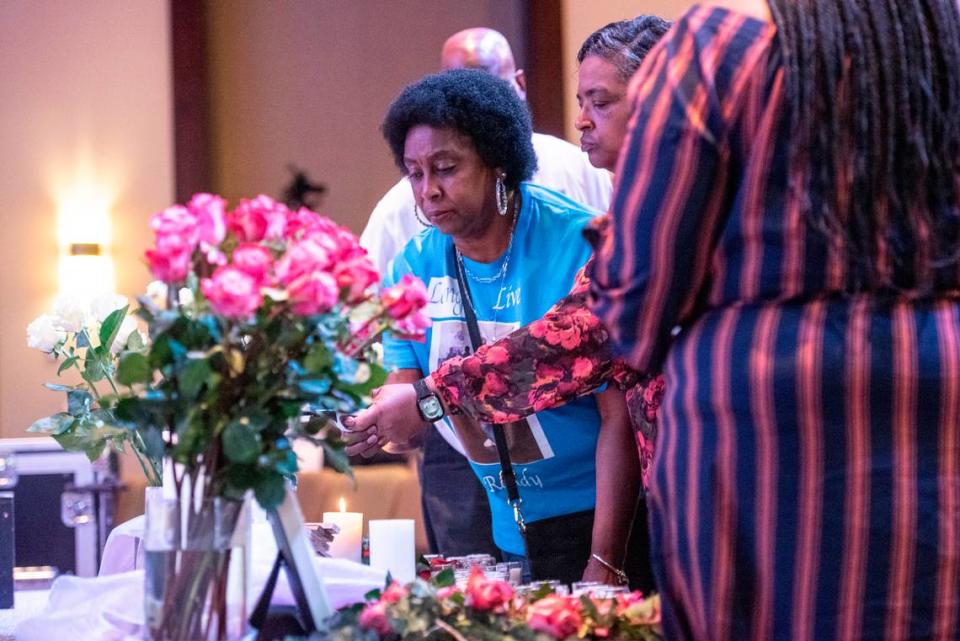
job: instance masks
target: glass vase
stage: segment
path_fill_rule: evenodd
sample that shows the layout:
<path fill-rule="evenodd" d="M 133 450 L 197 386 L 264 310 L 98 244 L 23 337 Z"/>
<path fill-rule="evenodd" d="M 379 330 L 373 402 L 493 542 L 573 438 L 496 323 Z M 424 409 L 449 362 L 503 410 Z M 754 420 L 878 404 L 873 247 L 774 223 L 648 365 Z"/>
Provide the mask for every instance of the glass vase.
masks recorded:
<path fill-rule="evenodd" d="M 147 506 L 143 547 L 144 551 L 146 639 L 150 641 L 230 641 L 242 638 L 247 628 L 247 547 L 249 540 L 249 513 L 241 502 L 219 498 L 190 502 L 152 497 Z"/>

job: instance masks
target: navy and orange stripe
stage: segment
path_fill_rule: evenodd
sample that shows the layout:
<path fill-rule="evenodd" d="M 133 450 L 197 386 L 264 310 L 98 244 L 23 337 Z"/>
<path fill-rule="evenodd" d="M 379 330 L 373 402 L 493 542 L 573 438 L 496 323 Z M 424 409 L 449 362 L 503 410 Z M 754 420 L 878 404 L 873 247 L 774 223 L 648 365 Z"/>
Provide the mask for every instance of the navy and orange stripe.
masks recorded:
<path fill-rule="evenodd" d="M 635 111 L 620 162 L 610 232 L 600 243 L 591 276 L 595 312 L 604 322 L 618 351 L 644 375 L 664 371 L 666 384 L 649 497 L 656 572 L 663 598 L 667 639 L 878 639 L 952 639 L 960 630 L 960 275 L 956 269 L 932 270 L 921 246 L 914 267 L 917 292 L 897 299 L 857 288 L 848 257 L 802 215 L 802 196 L 792 190 L 814 166 L 791 166 L 784 74 L 774 25 L 725 9 L 706 6 L 693 8 L 651 54 L 631 85 Z M 881 201 L 877 216 L 889 215 Z M 850 148 L 850 137 L 836 143 Z"/>

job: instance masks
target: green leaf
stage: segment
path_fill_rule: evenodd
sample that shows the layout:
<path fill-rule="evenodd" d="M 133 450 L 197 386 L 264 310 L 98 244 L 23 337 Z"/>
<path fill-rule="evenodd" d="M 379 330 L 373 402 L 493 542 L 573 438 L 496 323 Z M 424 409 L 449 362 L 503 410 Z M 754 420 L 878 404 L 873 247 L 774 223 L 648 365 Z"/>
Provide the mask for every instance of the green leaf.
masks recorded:
<path fill-rule="evenodd" d="M 211 370 L 209 362 L 205 357 L 200 359 L 191 359 L 183 368 L 179 373 L 178 382 L 178 388 L 184 400 L 191 401 L 196 398 L 211 374 Z"/>
<path fill-rule="evenodd" d="M 154 342 L 149 352 L 149 362 L 152 368 L 158 369 L 172 362 L 172 352 L 170 348 L 170 338 L 165 335 L 160 335 Z"/>
<path fill-rule="evenodd" d="M 126 437 L 126 432 L 119 428 L 107 426 L 98 428 L 76 429 L 59 434 L 54 434 L 53 437 L 65 451 L 83 451 L 92 462 L 98 459 L 112 440 Z"/>
<path fill-rule="evenodd" d="M 298 470 L 298 460 L 296 454 L 291 450 L 286 450 L 281 452 L 277 452 L 274 458 L 274 469 L 282 475 L 289 478 L 294 476 Z"/>
<path fill-rule="evenodd" d="M 229 423 L 223 433 L 223 447 L 224 453 L 230 461 L 234 463 L 247 464 L 255 462 L 261 453 L 260 436 L 252 429 L 248 420 L 241 418 Z"/>
<path fill-rule="evenodd" d="M 131 351 L 142 351 L 145 346 L 143 339 L 139 331 L 132 331 L 129 336 L 125 348 Z"/>
<path fill-rule="evenodd" d="M 56 414 L 46 417 L 40 419 L 31 424 L 27 431 L 33 433 L 40 432 L 54 434 L 60 434 L 70 429 L 76 420 L 71 414 L 61 412 Z"/>
<path fill-rule="evenodd" d="M 311 347 L 303 361 L 303 364 L 307 371 L 313 374 L 319 373 L 333 364 L 333 358 L 326 346 L 320 342 L 315 342 Z"/>
<path fill-rule="evenodd" d="M 99 332 L 100 345 L 105 351 L 109 351 L 125 317 L 129 306 L 124 306 L 123 308 L 115 310 L 109 314 L 101 324 Z"/>
<path fill-rule="evenodd" d="M 151 366 L 155 369 L 159 369 L 176 362 L 180 360 L 186 355 L 187 351 L 183 344 L 174 339 L 168 334 L 162 334 L 155 339 L 150 351 L 149 358 Z"/>
<path fill-rule="evenodd" d="M 436 587 L 449 587 L 456 584 L 455 574 L 451 568 L 443 570 L 433 577 L 432 581 Z"/>
<path fill-rule="evenodd" d="M 135 352 L 130 352 L 123 355 L 120 360 L 117 373 L 117 379 L 122 385 L 131 386 L 138 383 L 150 383 L 153 371 L 147 357 L 142 354 Z"/>
<path fill-rule="evenodd" d="M 190 412 L 187 417 L 178 422 L 177 434 L 178 438 L 174 453 L 177 462 L 182 462 L 196 466 L 195 457 L 200 455 L 207 447 L 213 437 L 213 432 L 205 423 L 200 415 L 195 412 Z"/>
<path fill-rule="evenodd" d="M 265 428 L 269 426 L 272 420 L 271 416 L 266 412 L 258 409 L 254 409 L 245 414 L 244 419 L 248 422 L 249 428 L 256 432 L 262 432 Z"/>
<path fill-rule="evenodd" d="M 341 444 L 339 447 L 330 443 L 326 440 L 314 441 L 315 444 L 319 444 L 324 449 L 324 462 L 336 471 L 353 478 L 353 474 L 345 448 Z"/>
<path fill-rule="evenodd" d="M 75 416 L 89 412 L 93 401 L 91 394 L 83 390 L 72 390 L 67 392 L 68 404 L 68 413 Z"/>
<path fill-rule="evenodd" d="M 83 378 L 91 383 L 95 383 L 104 379 L 108 362 L 106 362 L 100 348 L 91 348 L 87 350 L 84 361 L 84 367 Z"/>
<path fill-rule="evenodd" d="M 283 501 L 285 493 L 285 480 L 283 476 L 275 473 L 268 473 L 261 476 L 254 489 L 255 496 L 261 507 L 268 510 L 276 507 Z"/>
<path fill-rule="evenodd" d="M 254 487 L 259 477 L 257 469 L 255 465 L 232 464 L 226 470 L 226 477 L 228 485 L 234 488 L 237 492 L 241 494 Z"/>
<path fill-rule="evenodd" d="M 150 459 L 154 461 L 159 461 L 165 456 L 165 444 L 163 439 L 162 432 L 159 428 L 149 425 L 138 426 L 137 430 L 143 442 L 144 453 Z"/>
<path fill-rule="evenodd" d="M 57 375 L 60 375 L 64 371 L 75 365 L 78 361 L 80 357 L 73 355 L 63 361 L 59 367 L 57 371 Z"/>
<path fill-rule="evenodd" d="M 354 396 L 360 398 L 368 397 L 374 388 L 380 387 L 386 382 L 387 374 L 386 369 L 374 364 L 370 364 L 370 376 L 365 382 L 351 384 L 340 382 L 336 383 L 336 388 Z"/>

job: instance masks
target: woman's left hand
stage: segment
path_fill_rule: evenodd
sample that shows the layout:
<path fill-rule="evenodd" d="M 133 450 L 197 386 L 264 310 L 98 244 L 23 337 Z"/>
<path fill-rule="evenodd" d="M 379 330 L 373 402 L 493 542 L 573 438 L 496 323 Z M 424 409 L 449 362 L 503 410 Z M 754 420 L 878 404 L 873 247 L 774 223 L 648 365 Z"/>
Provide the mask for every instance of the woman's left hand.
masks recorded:
<path fill-rule="evenodd" d="M 412 384 L 387 384 L 375 391 L 373 404 L 353 417 L 346 419 L 344 423 L 358 438 L 348 439 L 357 445 L 347 450 L 350 454 L 361 453 L 368 447 L 375 448 L 387 441 L 402 446 L 417 442 L 423 431 L 429 424 L 423 421 L 417 408 L 417 396 Z M 380 439 L 372 439 L 376 435 Z"/>

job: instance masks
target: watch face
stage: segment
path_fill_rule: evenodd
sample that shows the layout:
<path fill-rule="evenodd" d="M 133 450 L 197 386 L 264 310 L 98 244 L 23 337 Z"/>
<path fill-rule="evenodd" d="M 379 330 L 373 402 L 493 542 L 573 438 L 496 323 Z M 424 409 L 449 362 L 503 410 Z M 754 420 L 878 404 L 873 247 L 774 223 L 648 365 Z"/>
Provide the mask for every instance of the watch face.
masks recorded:
<path fill-rule="evenodd" d="M 443 416 L 443 409 L 439 399 L 435 396 L 429 396 L 419 400 L 419 406 L 421 411 L 426 418 L 430 420 L 437 420 Z"/>

